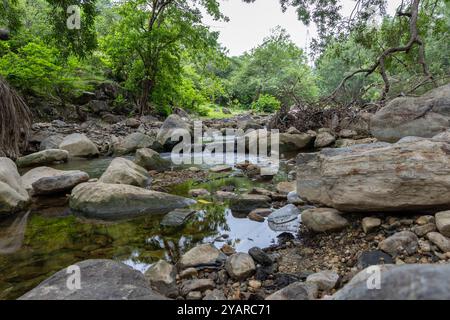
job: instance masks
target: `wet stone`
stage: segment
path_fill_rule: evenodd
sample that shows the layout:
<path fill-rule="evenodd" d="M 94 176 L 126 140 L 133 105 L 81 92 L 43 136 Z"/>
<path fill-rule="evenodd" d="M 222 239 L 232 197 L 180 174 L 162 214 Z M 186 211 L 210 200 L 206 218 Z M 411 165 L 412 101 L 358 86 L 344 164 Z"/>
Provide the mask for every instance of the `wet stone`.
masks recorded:
<path fill-rule="evenodd" d="M 178 227 L 184 225 L 196 212 L 195 210 L 185 209 L 177 209 L 175 210 L 170 212 L 166 215 L 164 217 L 162 221 L 161 220 L 161 225 L 167 227 Z"/>

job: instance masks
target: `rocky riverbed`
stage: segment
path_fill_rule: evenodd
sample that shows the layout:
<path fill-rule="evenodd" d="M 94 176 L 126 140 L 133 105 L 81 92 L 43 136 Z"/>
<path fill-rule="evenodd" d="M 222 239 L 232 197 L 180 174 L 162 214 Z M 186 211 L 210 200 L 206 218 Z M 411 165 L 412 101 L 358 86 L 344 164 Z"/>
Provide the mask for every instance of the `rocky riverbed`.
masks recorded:
<path fill-rule="evenodd" d="M 130 119 L 109 125 L 94 121 L 80 125 L 59 122 L 35 124 L 30 153 L 14 162 L 5 158 L 0 158 L 0 286 L 1 298 L 44 299 L 160 299 L 215 300 L 410 299 L 449 299 L 450 217 L 450 176 L 449 85 L 419 98 L 398 98 L 373 115 L 367 127 L 355 126 L 324 128 L 301 133 L 294 127 L 280 134 L 281 167 L 277 174 L 267 176 L 262 169 L 269 165 L 266 159 L 250 159 L 227 165 L 173 165 L 168 154 L 174 144 L 166 139 L 177 128 L 192 130 L 191 121 L 176 114 L 161 122 L 152 118 Z M 204 129 L 263 129 L 268 118 L 249 114 L 227 119 L 204 121 Z M 65 285 L 65 267 L 77 264 L 90 284 L 81 290 L 71 291 Z M 372 290 L 367 286 L 371 274 L 366 268 L 380 265 L 380 288 Z"/>

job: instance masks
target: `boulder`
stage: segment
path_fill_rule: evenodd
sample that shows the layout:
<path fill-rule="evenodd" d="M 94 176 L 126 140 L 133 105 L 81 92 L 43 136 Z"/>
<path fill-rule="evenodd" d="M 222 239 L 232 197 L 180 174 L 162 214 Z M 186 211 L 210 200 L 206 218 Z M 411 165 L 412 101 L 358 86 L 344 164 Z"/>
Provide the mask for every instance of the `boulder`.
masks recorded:
<path fill-rule="evenodd" d="M 297 191 L 301 198 L 309 202 L 331 207 L 341 211 L 358 212 L 376 212 L 415 211 L 427 209 L 450 208 L 450 144 L 426 139 L 417 140 L 413 139 L 394 144 L 378 143 L 367 145 L 358 145 L 347 148 L 337 149 L 323 149 L 320 153 L 306 154 L 299 154 L 297 158 Z"/>
<path fill-rule="evenodd" d="M 362 225 L 363 231 L 367 234 L 375 230 L 380 226 L 381 226 L 381 219 L 377 218 L 369 217 L 365 217 L 362 221 Z"/>
<path fill-rule="evenodd" d="M 445 212 L 440 212 L 435 215 L 436 225 L 440 233 L 447 237 L 450 237 L 450 211 L 443 211 Z"/>
<path fill-rule="evenodd" d="M 155 138 L 140 132 L 136 132 L 129 135 L 115 143 L 113 147 L 114 150 L 114 154 L 119 155 L 124 155 L 132 153 L 139 149 L 144 148 L 152 148 L 157 147 L 157 144 Z"/>
<path fill-rule="evenodd" d="M 259 247 L 254 247 L 250 249 L 249 250 L 248 252 L 255 262 L 264 266 L 270 266 L 274 263 L 271 257 Z"/>
<path fill-rule="evenodd" d="M 412 229 L 412 230 L 417 236 L 422 237 L 431 232 L 436 231 L 436 224 L 434 223 L 429 223 L 425 225 L 414 226 Z"/>
<path fill-rule="evenodd" d="M 116 184 L 124 184 L 136 186 L 141 187 L 145 187 L 149 185 L 151 181 L 148 171 L 136 164 L 131 161 L 124 158 L 115 158 L 110 164 L 106 170 L 103 174 L 99 179 L 99 182 L 105 183 Z"/>
<path fill-rule="evenodd" d="M 327 132 L 320 132 L 316 137 L 315 143 L 314 144 L 315 148 L 323 148 L 332 145 L 336 140 L 336 139 L 331 133 Z"/>
<path fill-rule="evenodd" d="M 151 149 L 147 148 L 141 148 L 136 151 L 135 162 L 138 165 L 148 170 L 154 170 L 160 172 L 170 169 L 171 165 L 171 161 L 162 158 L 159 153 Z"/>
<path fill-rule="evenodd" d="M 243 280 L 249 277 L 255 272 L 256 268 L 254 261 L 250 255 L 245 253 L 236 253 L 227 258 L 225 265 L 225 267 L 230 277 L 236 280 Z"/>
<path fill-rule="evenodd" d="M 265 300 L 313 300 L 318 297 L 318 286 L 314 283 L 294 282 L 286 287 L 268 296 Z"/>
<path fill-rule="evenodd" d="M 280 152 L 298 151 L 306 148 L 309 147 L 312 142 L 313 138 L 311 135 L 305 133 L 301 134 L 296 134 L 282 133 L 280 134 L 279 135 L 279 148 Z"/>
<path fill-rule="evenodd" d="M 189 293 L 199 291 L 197 292 L 202 292 L 207 290 L 211 290 L 215 288 L 215 285 L 213 280 L 209 279 L 193 279 L 191 280 L 187 280 L 182 283 L 180 289 L 180 294 L 183 296 L 187 296 Z"/>
<path fill-rule="evenodd" d="M 89 217 L 109 220 L 110 219 L 130 218 L 137 217 L 147 214 L 163 214 L 178 208 L 188 207 L 196 202 L 193 200 L 173 195 L 149 190 L 125 184 L 109 184 L 98 182 L 96 183 L 84 183 L 79 185 L 72 190 L 70 201 L 70 208 L 74 211 L 85 215 Z"/>
<path fill-rule="evenodd" d="M 154 264 L 145 272 L 145 276 L 148 281 L 153 289 L 162 294 L 166 296 L 173 296 L 177 294 L 176 279 L 176 269 L 173 265 L 169 263 L 164 260 L 160 260 Z"/>
<path fill-rule="evenodd" d="M 396 256 L 401 254 L 405 254 L 410 255 L 418 251 L 418 239 L 416 235 L 410 231 L 402 231 L 398 232 L 382 241 L 379 244 L 379 249 L 393 256 Z"/>
<path fill-rule="evenodd" d="M 401 97 L 393 100 L 380 110 L 372 117 L 370 122 L 371 132 L 374 137 L 381 141 L 395 142 L 404 137 L 413 136 L 430 138 L 449 128 L 450 118 L 450 84 L 437 88 L 420 97 Z"/>
<path fill-rule="evenodd" d="M 296 184 L 293 180 L 293 182 L 284 181 L 277 184 L 276 189 L 279 193 L 284 194 L 288 194 L 293 191 L 296 191 Z"/>
<path fill-rule="evenodd" d="M 317 285 L 319 290 L 325 291 L 329 291 L 335 288 L 339 280 L 339 275 L 335 272 L 330 270 L 327 270 L 312 274 L 307 277 L 306 282 L 313 283 Z"/>
<path fill-rule="evenodd" d="M 18 299 L 21 300 L 165 300 L 165 297 L 156 293 L 152 290 L 143 274 L 122 263 L 111 260 L 85 260 L 58 272 Z M 75 276 L 78 269 L 80 277 L 80 289 L 72 288 L 68 285 L 71 275 Z"/>
<path fill-rule="evenodd" d="M 33 181 L 31 185 L 32 189 L 32 195 L 45 195 L 56 194 L 69 191 L 79 184 L 89 181 L 89 175 L 82 171 L 77 170 L 67 171 L 63 171 L 57 170 L 50 168 L 46 168 L 45 175 L 41 175 L 37 180 Z M 44 174 L 44 170 L 40 172 Z"/>
<path fill-rule="evenodd" d="M 292 191 L 288 193 L 287 198 L 288 203 L 296 205 L 302 205 L 306 204 L 304 202 L 299 196 L 296 191 Z"/>
<path fill-rule="evenodd" d="M 360 269 L 364 269 L 370 266 L 375 265 L 394 264 L 394 261 L 391 256 L 379 250 L 373 250 L 371 251 L 365 251 L 360 254 L 357 261 L 357 268 Z"/>
<path fill-rule="evenodd" d="M 342 229 L 348 226 L 348 221 L 343 217 L 342 217 L 340 212 L 334 209 L 328 208 L 316 208 L 314 209 L 310 209 L 303 211 L 301 215 L 302 223 L 309 229 L 315 232 L 320 232 L 337 231 Z"/>
<path fill-rule="evenodd" d="M 434 244 L 443 252 L 445 253 L 450 252 L 450 239 L 446 237 L 440 233 L 436 232 L 431 232 L 427 234 L 427 238 Z"/>
<path fill-rule="evenodd" d="M 16 163 L 19 168 L 42 165 L 49 164 L 56 162 L 66 162 L 69 156 L 69 152 L 64 150 L 56 149 L 48 149 L 46 150 L 37 152 L 17 159 Z"/>
<path fill-rule="evenodd" d="M 40 151 L 46 150 L 49 149 L 58 149 L 60 145 L 64 138 L 62 135 L 56 134 L 58 135 L 52 135 L 47 137 L 40 142 Z"/>
<path fill-rule="evenodd" d="M 279 209 L 272 212 L 268 217 L 268 221 L 277 224 L 283 224 L 294 220 L 298 218 L 300 214 L 300 210 L 294 205 L 293 204 L 289 204 Z"/>
<path fill-rule="evenodd" d="M 270 199 L 268 196 L 251 194 L 250 194 L 244 194 L 237 197 L 229 198 L 230 204 L 230 210 L 237 212 L 246 212 L 248 213 L 255 209 L 262 208 L 268 208 L 271 206 L 269 205 Z"/>
<path fill-rule="evenodd" d="M 84 134 L 74 133 L 66 136 L 60 144 L 59 149 L 65 150 L 69 152 L 69 157 L 76 157 L 89 158 L 98 156 L 99 152 L 95 144 L 90 140 Z"/>
<path fill-rule="evenodd" d="M 222 266 L 225 261 L 226 257 L 223 253 L 213 246 L 209 244 L 201 244 L 191 249 L 183 255 L 178 263 L 180 269 L 186 269 L 192 267 L 198 268 L 205 267 L 217 267 Z"/>
<path fill-rule="evenodd" d="M 179 115 L 173 114 L 167 117 L 160 129 L 156 138 L 156 141 L 167 148 L 171 148 L 173 145 L 177 144 L 179 140 L 173 141 L 170 139 L 176 135 L 177 135 L 177 139 L 187 133 L 191 133 L 192 129 L 190 122 L 188 119 L 180 117 Z"/>
<path fill-rule="evenodd" d="M 174 209 L 176 210 L 170 212 L 166 215 L 165 215 L 160 224 L 165 227 L 179 227 L 185 224 L 190 218 L 194 216 L 196 212 L 195 210 L 187 209 Z"/>
<path fill-rule="evenodd" d="M 436 300 L 450 300 L 450 281 L 448 281 L 450 274 L 450 264 L 444 264 L 440 265 L 436 264 L 431 265 L 419 264 L 398 265 L 400 266 L 387 265 L 380 268 L 380 284 L 379 288 L 368 289 L 368 283 L 374 286 L 374 282 L 369 278 L 374 276 L 374 272 L 366 269 L 357 274 L 353 279 L 333 296 L 333 300 Z"/>
<path fill-rule="evenodd" d="M 16 165 L 13 161 L 8 158 L 4 157 L 0 157 L 0 216 L 3 214 L 9 214 L 24 209 L 28 203 L 30 199 L 20 176 L 17 169 Z"/>

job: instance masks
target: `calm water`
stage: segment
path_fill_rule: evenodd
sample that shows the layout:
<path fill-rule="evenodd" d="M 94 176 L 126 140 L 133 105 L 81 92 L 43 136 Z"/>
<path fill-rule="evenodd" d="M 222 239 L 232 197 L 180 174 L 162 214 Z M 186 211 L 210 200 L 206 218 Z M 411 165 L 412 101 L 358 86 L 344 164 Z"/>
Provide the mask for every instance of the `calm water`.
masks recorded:
<path fill-rule="evenodd" d="M 176 262 L 183 253 L 199 243 L 213 243 L 219 248 L 226 242 L 235 247 L 237 251 L 246 251 L 253 246 L 266 247 L 276 243 L 278 235 L 285 231 L 297 232 L 297 222 L 293 222 L 276 231 L 272 230 L 266 222 L 260 223 L 235 216 L 225 205 L 215 203 L 197 204 L 198 213 L 181 229 L 164 229 L 159 225 L 163 216 L 150 216 L 133 220 L 110 223 L 89 220 L 71 215 L 64 198 L 39 200 L 40 208 L 32 211 L 24 228 L 23 242 L 19 250 L 9 254 L 0 254 L 0 299 L 14 299 L 31 289 L 57 271 L 82 260 L 105 258 L 121 261 L 143 272 L 153 263 L 161 259 Z M 77 160 L 53 167 L 64 170 L 77 169 L 86 171 L 93 177 L 99 177 L 109 164 L 111 158 L 90 160 Z M 224 185 L 232 185 L 243 191 L 257 185 L 246 178 L 238 177 L 231 177 L 217 180 L 207 185 L 196 185 L 195 188 L 204 187 L 214 192 Z M 8 236 L 9 228 L 14 222 L 15 218 L 0 221 L 0 239 Z M 171 193 L 185 195 L 192 186 L 191 181 L 175 187 Z M 282 169 L 275 180 L 284 180 L 286 175 Z"/>

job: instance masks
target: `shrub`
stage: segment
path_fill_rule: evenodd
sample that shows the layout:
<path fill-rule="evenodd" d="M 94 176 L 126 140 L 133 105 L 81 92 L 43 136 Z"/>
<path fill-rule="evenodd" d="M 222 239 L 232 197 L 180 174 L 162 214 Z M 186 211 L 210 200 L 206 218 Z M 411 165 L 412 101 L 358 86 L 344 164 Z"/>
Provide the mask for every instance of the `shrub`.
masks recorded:
<path fill-rule="evenodd" d="M 266 94 L 259 96 L 258 100 L 252 103 L 252 109 L 257 110 L 255 111 L 270 113 L 274 112 L 280 109 L 281 105 L 281 103 L 278 99 L 271 95 Z"/>

